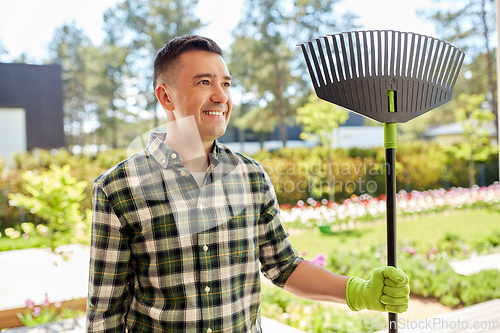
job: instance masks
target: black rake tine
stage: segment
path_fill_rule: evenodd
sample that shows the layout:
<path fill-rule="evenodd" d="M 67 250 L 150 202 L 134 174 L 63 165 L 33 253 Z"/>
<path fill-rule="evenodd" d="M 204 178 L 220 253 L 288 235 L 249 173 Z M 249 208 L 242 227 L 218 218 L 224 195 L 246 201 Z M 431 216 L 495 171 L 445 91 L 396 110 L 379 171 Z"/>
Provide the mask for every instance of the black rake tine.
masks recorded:
<path fill-rule="evenodd" d="M 416 35 L 417 37 L 417 46 L 415 63 L 414 70 L 412 77 L 414 78 L 418 78 L 418 71 L 420 66 L 418 66 L 420 63 L 421 39 L 422 41 L 421 35 Z"/>
<path fill-rule="evenodd" d="M 448 65 L 447 72 L 446 76 L 444 80 L 444 84 L 447 89 L 449 89 L 451 85 L 452 77 L 453 79 L 453 74 L 458 63 L 458 59 L 460 55 L 460 50 L 454 47 L 453 49 L 453 53 L 452 54 Z"/>
<path fill-rule="evenodd" d="M 339 72 L 339 81 L 343 81 L 347 80 L 346 72 L 345 74 L 344 71 L 341 60 L 340 59 L 339 52 L 338 43 L 337 39 L 335 35 L 332 35 L 332 42 L 334 49 L 336 59 L 337 67 L 337 68 Z"/>
<path fill-rule="evenodd" d="M 397 53 L 396 68 L 395 75 L 403 76 L 401 74 L 402 71 L 401 66 L 401 48 L 402 38 L 403 33 L 402 32 L 398 32 L 398 40 Z"/>
<path fill-rule="evenodd" d="M 315 74 L 312 68 L 307 51 L 306 46 L 305 48 L 305 43 L 300 44 L 301 47 L 305 58 L 307 67 L 309 71 L 311 79 L 315 88 L 319 88 L 319 86 L 316 79 Z M 308 43 L 310 43 L 309 41 Z"/>
<path fill-rule="evenodd" d="M 422 57 L 417 77 L 418 78 L 423 80 L 424 68 L 424 66 L 427 60 L 427 52 L 428 38 L 426 35 L 423 39 L 423 44 Z"/>
<path fill-rule="evenodd" d="M 453 70 L 454 71 L 454 75 L 453 80 L 451 86 L 452 87 L 454 86 L 459 75 L 460 70 L 457 70 L 457 66 L 455 66 Z M 462 51 L 460 54 L 460 59 L 458 63 L 458 69 L 461 68 L 462 65 L 465 57 L 465 55 Z"/>
<path fill-rule="evenodd" d="M 315 66 L 316 71 L 317 71 L 318 79 L 319 83 L 321 83 L 321 80 L 323 84 L 320 84 L 320 86 L 320 87 L 327 84 L 326 83 L 322 74 L 320 66 L 315 52 L 314 49 L 312 42 L 308 42 L 310 46 L 310 49 L 312 57 L 313 62 Z"/>
<path fill-rule="evenodd" d="M 367 31 L 363 31 L 363 44 L 365 49 L 364 56 L 365 60 L 364 65 L 365 73 L 365 77 L 371 76 L 370 61 L 369 63 L 368 50 L 369 50 L 368 43 L 366 35 Z"/>
<path fill-rule="evenodd" d="M 428 38 L 430 39 L 429 44 L 430 42 L 430 46 L 429 51 L 427 55 L 427 59 L 426 64 L 425 71 L 423 79 L 424 80 L 428 81 L 429 76 L 429 72 L 431 65 L 433 53 L 434 45 L 435 38 Z"/>
<path fill-rule="evenodd" d="M 358 77 L 365 77 L 365 75 L 363 69 L 362 63 L 361 46 L 362 45 L 360 41 L 359 34 L 360 33 L 355 33 L 356 41 L 357 56 L 358 72 Z"/>
<path fill-rule="evenodd" d="M 327 36 L 323 37 L 323 38 L 325 42 L 328 58 L 330 63 L 330 67 L 332 72 L 332 82 L 338 81 L 340 80 L 340 76 L 337 74 L 337 70 L 332 57 L 332 52 L 331 50 L 329 41 Z"/>
<path fill-rule="evenodd" d="M 380 31 L 377 31 L 377 41 L 378 49 L 377 47 L 378 59 L 378 70 L 377 75 L 382 75 L 382 44 L 381 35 L 382 35 Z"/>
<path fill-rule="evenodd" d="M 443 42 L 441 42 L 440 45 L 440 51 L 438 63 L 436 69 L 434 80 L 431 82 L 438 84 L 440 73 L 442 70 L 441 66 L 442 64 L 443 58 L 445 51 L 446 44 Z"/>
<path fill-rule="evenodd" d="M 446 54 L 443 65 L 444 65 L 441 69 L 441 71 L 438 80 L 438 84 L 444 87 L 443 80 L 445 72 L 447 69 L 449 64 L 448 62 L 451 50 L 451 46 L 449 44 L 445 44 L 447 48 Z"/>
<path fill-rule="evenodd" d="M 410 56 L 409 60 L 408 67 L 407 77 L 412 77 L 412 68 L 414 64 L 413 62 L 415 47 L 415 34 L 411 34 L 411 41 L 410 52 Z"/>
<path fill-rule="evenodd" d="M 389 50 L 388 35 L 388 31 L 384 31 L 384 57 L 383 72 L 385 75 L 389 75 L 389 54 L 388 56 Z"/>
<path fill-rule="evenodd" d="M 443 78 L 443 86 L 448 89 L 448 83 L 449 83 L 452 72 L 452 69 L 455 62 L 456 64 L 456 60 L 457 50 L 455 47 L 452 47 L 453 52 L 452 53 L 449 60 L 446 62 L 447 64 L 444 77 Z"/>
<path fill-rule="evenodd" d="M 330 77 L 330 75 L 324 54 L 323 49 L 321 45 L 321 41 L 318 37 L 316 40 L 318 48 L 318 53 L 319 51 L 321 61 L 323 66 L 323 71 L 325 80 L 325 84 L 328 84 L 329 82 L 333 82 L 333 80 L 328 80 Z"/>
<path fill-rule="evenodd" d="M 372 76 L 376 76 L 378 73 L 376 72 L 375 59 L 375 48 L 374 35 L 374 31 L 370 31 L 370 35 L 371 53 L 371 62 L 370 67 Z"/>
<path fill-rule="evenodd" d="M 432 63 L 431 69 L 429 75 L 429 81 L 434 83 L 437 61 L 436 61 L 440 55 L 440 42 L 438 39 L 434 39 L 436 42 L 436 49 L 431 63 Z"/>
<path fill-rule="evenodd" d="M 340 34 L 340 38 L 341 42 L 340 44 L 342 51 L 343 61 L 343 65 L 345 72 L 346 79 L 351 79 L 353 78 L 350 72 L 349 66 L 348 64 L 347 51 L 345 45 L 345 43 L 344 34 Z"/>
<path fill-rule="evenodd" d="M 348 36 L 349 48 L 350 59 L 351 61 L 350 65 L 352 77 L 359 77 L 359 75 L 357 73 L 356 63 L 356 59 L 352 37 L 352 33 L 348 33 L 347 36 Z M 355 74 L 356 72 L 356 76 Z"/>
<path fill-rule="evenodd" d="M 396 75 L 396 71 L 394 67 L 395 61 L 394 63 L 395 51 L 395 43 L 396 35 L 395 31 L 391 30 L 392 37 L 391 44 L 391 56 L 390 65 L 391 63 L 389 70 L 388 75 Z"/>
<path fill-rule="evenodd" d="M 403 47 L 403 53 L 402 76 L 407 77 L 407 72 L 408 66 L 407 62 L 408 54 L 408 33 L 403 33 L 405 39 Z"/>

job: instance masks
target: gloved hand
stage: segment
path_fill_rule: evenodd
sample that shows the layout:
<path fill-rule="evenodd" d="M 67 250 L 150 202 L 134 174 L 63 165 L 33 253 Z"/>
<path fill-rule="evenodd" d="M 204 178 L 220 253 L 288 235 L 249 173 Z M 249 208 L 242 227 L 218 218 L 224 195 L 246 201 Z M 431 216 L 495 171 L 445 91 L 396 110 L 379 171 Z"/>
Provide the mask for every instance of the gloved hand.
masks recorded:
<path fill-rule="evenodd" d="M 403 271 L 394 267 L 386 266 L 374 270 L 370 279 L 367 281 L 358 277 L 352 277 L 348 280 L 346 288 L 346 301 L 351 310 L 356 311 L 366 309 L 370 310 L 397 313 L 402 313 L 406 311 L 408 307 L 410 287 L 409 286 L 409 279 Z"/>

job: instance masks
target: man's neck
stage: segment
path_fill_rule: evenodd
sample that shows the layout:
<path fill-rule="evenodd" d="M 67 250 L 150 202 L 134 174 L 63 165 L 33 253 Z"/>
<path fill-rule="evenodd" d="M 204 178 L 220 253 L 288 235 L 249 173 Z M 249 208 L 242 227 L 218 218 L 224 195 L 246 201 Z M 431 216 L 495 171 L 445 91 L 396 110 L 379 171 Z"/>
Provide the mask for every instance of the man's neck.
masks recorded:
<path fill-rule="evenodd" d="M 174 150 L 181 156 L 182 163 L 190 172 L 202 172 L 206 171 L 210 163 L 209 156 L 214 144 L 214 141 L 208 142 L 195 142 L 192 140 L 185 140 L 181 137 L 173 135 L 169 136 L 167 131 L 165 143 Z"/>

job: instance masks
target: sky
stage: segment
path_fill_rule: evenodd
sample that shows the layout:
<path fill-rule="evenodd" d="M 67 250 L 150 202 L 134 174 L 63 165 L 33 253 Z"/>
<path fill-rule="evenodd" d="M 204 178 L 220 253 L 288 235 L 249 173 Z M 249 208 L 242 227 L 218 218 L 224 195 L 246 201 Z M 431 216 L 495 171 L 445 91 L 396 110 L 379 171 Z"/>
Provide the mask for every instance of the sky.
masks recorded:
<path fill-rule="evenodd" d="M 16 58 L 22 53 L 28 54 L 32 58 L 39 59 L 48 58 L 47 45 L 51 40 L 55 29 L 65 23 L 69 23 L 73 21 L 88 34 L 95 44 L 99 44 L 103 39 L 102 24 L 102 15 L 105 10 L 122 0 L 0 0 L 0 40 L 9 53 L 0 57 L 0 61 L 8 62 Z M 336 5 L 336 12 L 344 13 L 347 9 L 361 17 L 356 23 L 362 25 L 362 29 L 387 29 L 412 32 L 433 36 L 434 30 L 432 23 L 425 21 L 415 15 L 416 9 L 424 9 L 432 6 L 432 0 L 345 0 Z M 200 34 L 211 37 L 223 48 L 228 48 L 232 41 L 230 31 L 237 25 L 242 8 L 243 0 L 200 0 L 196 13 L 202 21 L 208 25 Z"/>

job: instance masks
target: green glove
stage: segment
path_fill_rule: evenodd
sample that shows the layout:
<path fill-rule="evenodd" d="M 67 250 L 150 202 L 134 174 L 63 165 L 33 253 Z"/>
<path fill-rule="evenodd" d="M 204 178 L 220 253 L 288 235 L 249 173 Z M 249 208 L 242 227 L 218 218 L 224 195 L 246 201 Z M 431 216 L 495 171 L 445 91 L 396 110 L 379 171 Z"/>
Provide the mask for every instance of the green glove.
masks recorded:
<path fill-rule="evenodd" d="M 391 266 L 388 266 L 375 269 L 369 281 L 356 277 L 352 277 L 348 280 L 346 288 L 346 301 L 351 310 L 356 311 L 366 309 L 370 310 L 397 313 L 402 313 L 406 311 L 408 307 L 410 287 L 409 286 L 409 280 L 405 273 L 401 270 Z"/>

